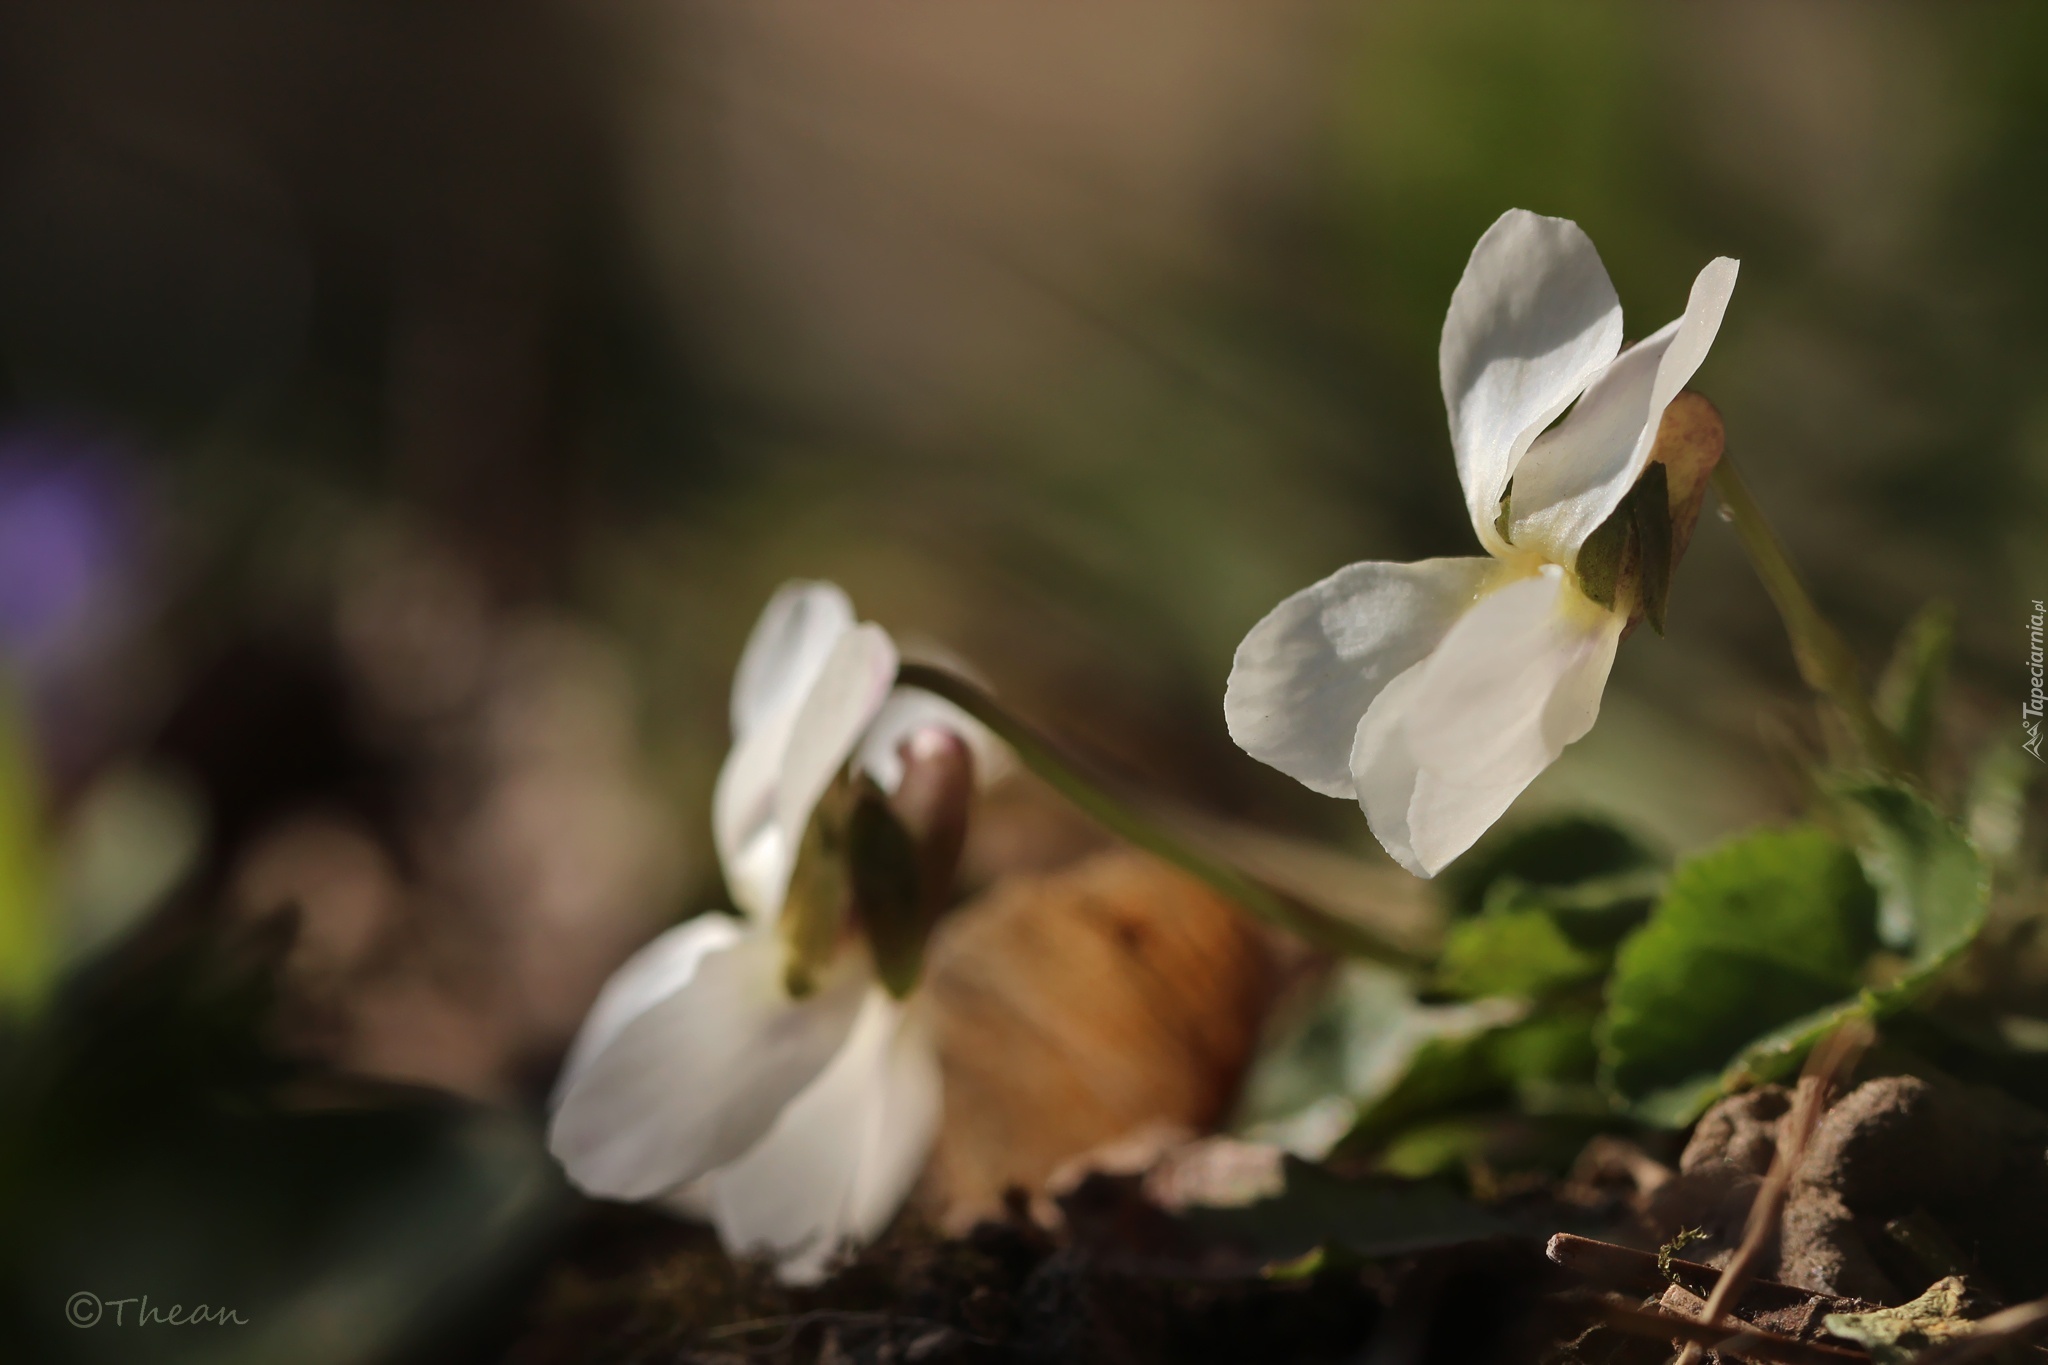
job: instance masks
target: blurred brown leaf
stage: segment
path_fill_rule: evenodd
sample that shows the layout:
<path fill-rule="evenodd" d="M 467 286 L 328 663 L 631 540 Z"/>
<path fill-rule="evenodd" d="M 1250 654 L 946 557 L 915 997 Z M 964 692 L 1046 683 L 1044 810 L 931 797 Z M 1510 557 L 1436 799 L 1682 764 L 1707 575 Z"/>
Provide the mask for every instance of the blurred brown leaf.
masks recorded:
<path fill-rule="evenodd" d="M 946 1084 L 945 1118 L 925 1188 L 929 1206 L 941 1226 L 958 1229 L 1000 1214 L 1007 1188 L 1037 1191 L 1065 1160 L 1148 1125 L 1173 1124 L 1200 1132 L 1228 1112 L 1273 995 L 1275 971 L 1262 935 L 1236 908 L 1196 882 L 1144 855 L 1120 848 L 1094 855 L 1056 874 L 1004 880 L 942 928 L 933 946 L 927 994 L 935 1015 Z"/>

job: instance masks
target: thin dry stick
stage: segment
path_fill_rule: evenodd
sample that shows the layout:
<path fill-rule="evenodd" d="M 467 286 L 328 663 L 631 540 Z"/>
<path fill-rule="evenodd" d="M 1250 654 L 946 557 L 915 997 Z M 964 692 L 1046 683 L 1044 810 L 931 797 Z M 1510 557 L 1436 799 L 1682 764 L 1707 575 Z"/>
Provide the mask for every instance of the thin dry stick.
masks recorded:
<path fill-rule="evenodd" d="M 1758 1328 L 1743 1328 L 1731 1334 L 1725 1329 L 1651 1309 L 1642 1309 L 1616 1303 L 1605 1303 L 1596 1312 L 1605 1324 L 1632 1335 L 1667 1341 L 1674 1337 L 1686 1338 L 1689 1350 L 1705 1347 L 1769 1365 L 1868 1365 L 1870 1358 L 1867 1352 L 1815 1342 L 1804 1342 Z"/>
<path fill-rule="evenodd" d="M 1849 1071 L 1872 1038 L 1869 1023 L 1861 1020 L 1841 1025 L 1820 1041 L 1809 1054 L 1799 1080 L 1795 1101 L 1771 1165 L 1751 1207 L 1742 1242 L 1707 1299 L 1700 1321 L 1709 1328 L 1718 1327 L 1751 1279 L 1757 1263 L 1776 1230 L 1792 1180 L 1822 1115 L 1827 1110 L 1835 1082 Z M 1705 1348 L 1695 1339 L 1686 1345 L 1677 1365 L 1700 1365 Z"/>
<path fill-rule="evenodd" d="M 2048 1326 L 2048 1299 L 2040 1299 L 2007 1308 L 1975 1322 L 1970 1336 L 1947 1342 L 1923 1352 L 1916 1359 L 1915 1365 L 1959 1365 L 1979 1358 Z"/>

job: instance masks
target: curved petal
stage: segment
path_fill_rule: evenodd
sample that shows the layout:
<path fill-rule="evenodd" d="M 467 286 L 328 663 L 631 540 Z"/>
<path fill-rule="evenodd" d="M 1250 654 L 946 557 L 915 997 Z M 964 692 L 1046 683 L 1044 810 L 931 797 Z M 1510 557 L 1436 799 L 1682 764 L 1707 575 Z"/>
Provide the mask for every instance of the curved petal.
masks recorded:
<path fill-rule="evenodd" d="M 736 672 L 731 702 L 735 740 L 714 787 L 712 817 L 714 841 L 729 888 L 739 908 L 765 920 L 777 910 L 795 843 L 776 822 L 778 790 L 798 716 L 839 643 L 855 628 L 852 608 L 844 593 L 831 583 L 788 583 L 772 598 L 749 639 Z"/>
<path fill-rule="evenodd" d="M 1560 567 L 1550 565 L 1483 598 L 1452 627 L 1432 654 L 1383 690 L 1359 726 L 1350 759 L 1361 802 L 1374 833 L 1397 861 L 1419 876 L 1432 876 L 1475 842 L 1539 773 L 1592 726 L 1624 622 L 1583 599 Z"/>
<path fill-rule="evenodd" d="M 863 736 L 859 752 L 859 763 L 884 791 L 893 795 L 902 781 L 903 765 L 897 751 L 902 743 L 920 730 L 937 726 L 960 736 L 973 756 L 976 786 L 986 788 L 1008 771 L 1011 763 L 1011 751 L 986 728 L 953 703 L 919 688 L 894 687 Z"/>
<path fill-rule="evenodd" d="M 1224 701 L 1225 719 L 1233 740 L 1248 753 L 1326 796 L 1355 797 L 1349 757 L 1360 719 L 1389 681 L 1425 657 L 1472 603 L 1488 575 L 1500 567 L 1492 560 L 1477 557 L 1436 559 L 1407 564 L 1368 562 L 1351 565 L 1284 600 L 1251 629 L 1236 651 Z"/>
<path fill-rule="evenodd" d="M 710 1222 L 713 1218 L 709 1183 L 712 1177 L 706 1176 L 678 1186 L 658 1197 L 656 1203 L 676 1216 L 697 1222 Z"/>
<path fill-rule="evenodd" d="M 862 954 L 846 953 L 813 995 L 794 1001 L 782 992 L 782 948 L 772 933 L 753 931 L 702 955 L 687 983 L 633 1017 L 590 1057 L 564 1091 L 549 1127 L 548 1144 L 574 1184 L 594 1196 L 626 1200 L 651 1199 L 729 1162 L 760 1140 L 789 1101 L 816 1077 L 843 1045 L 873 978 Z"/>
<path fill-rule="evenodd" d="M 777 782 L 775 819 L 792 859 L 814 808 L 832 780 L 855 754 L 863 736 L 890 694 L 898 666 L 898 655 L 890 636 L 880 626 L 865 622 L 844 634 L 831 652 L 796 717 Z M 772 899 L 778 906 L 787 887 L 789 868 L 785 865 L 772 889 Z"/>
<path fill-rule="evenodd" d="M 880 1233 L 908 1195 L 930 1151 L 940 1120 L 941 1083 L 936 1051 L 921 1013 L 872 988 L 845 1046 L 811 1084 L 786 1107 L 766 1136 L 740 1159 L 712 1174 L 705 1183 L 712 1219 L 729 1250 L 765 1252 L 776 1259 L 784 1282 L 803 1284 L 821 1280 L 833 1255 L 847 1242 L 866 1242 Z"/>
<path fill-rule="evenodd" d="M 779 711 L 793 710 L 805 695 L 838 638 L 856 623 L 849 597 L 834 583 L 819 581 L 792 581 L 781 586 L 768 602 L 749 637 L 736 668 L 730 703 L 731 726 L 735 737 L 745 736 L 764 717 Z"/>
<path fill-rule="evenodd" d="M 564 1061 L 555 1088 L 553 1103 L 558 1105 L 596 1056 L 603 1051 L 634 1018 L 689 984 L 704 956 L 733 945 L 745 932 L 741 924 L 722 914 L 705 914 L 670 929 L 643 946 L 613 973 L 603 986 L 587 1014 Z"/>
<path fill-rule="evenodd" d="M 896 651 L 885 630 L 865 622 L 841 633 L 787 718 L 777 715 L 733 749 L 714 792 L 714 833 L 728 887 L 738 905 L 759 922 L 772 922 L 779 913 L 806 823 L 820 796 L 853 753 L 865 728 L 883 704 L 897 669 Z"/>
<path fill-rule="evenodd" d="M 1571 567 L 1581 544 L 1619 506 L 1642 473 L 1651 452 L 1664 411 L 1698 369 L 1718 332 L 1736 281 L 1738 264 L 1725 256 L 1709 263 L 1695 279 L 1684 315 L 1624 352 L 1595 379 L 1567 418 L 1535 441 L 1515 471 L 1512 533 L 1517 546 L 1538 549 L 1554 561 Z"/>
<path fill-rule="evenodd" d="M 1614 289 L 1592 243 L 1575 223 L 1515 209 L 1503 214 L 1478 241 L 1451 301 L 1440 341 L 1440 376 L 1459 474 L 1474 529 L 1489 552 L 1501 556 L 1507 549 L 1495 526 L 1500 498 L 1531 442 L 1583 391 L 1586 385 L 1620 350 L 1623 316 Z"/>

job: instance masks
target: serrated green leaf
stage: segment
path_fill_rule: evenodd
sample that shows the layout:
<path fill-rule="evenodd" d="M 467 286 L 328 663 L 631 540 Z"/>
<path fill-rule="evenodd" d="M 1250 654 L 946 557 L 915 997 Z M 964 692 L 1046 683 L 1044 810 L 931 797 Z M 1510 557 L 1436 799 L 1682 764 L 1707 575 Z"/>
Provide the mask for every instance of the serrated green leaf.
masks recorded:
<path fill-rule="evenodd" d="M 1582 949 L 1567 936 L 1552 916 L 1541 908 L 1487 914 L 1453 924 L 1438 963 L 1438 988 L 1467 999 L 1498 995 L 1539 998 L 1600 977 L 1606 965 L 1605 955 Z"/>
<path fill-rule="evenodd" d="M 1787 1078 L 1822 1038 L 1854 1017 L 1882 1021 L 1901 1012 L 1975 939 L 1988 911 L 1989 875 L 1966 836 L 1915 793 L 1886 784 L 1868 783 L 1837 789 L 1837 796 L 1859 813 L 1860 853 L 1867 875 L 1880 894 L 1879 926 L 1890 920 L 1889 942 L 1910 954 L 1910 969 L 1881 987 L 1872 988 L 1786 1023 L 1751 1044 L 1728 1068 L 1719 1087 L 1722 1091 Z"/>
<path fill-rule="evenodd" d="M 1882 894 L 1904 908 L 1897 912 L 1907 923 L 1912 968 L 1883 986 L 1863 990 L 1855 996 L 1788 1023 L 1750 1045 L 1726 1071 L 1723 1090 L 1789 1077 L 1818 1040 L 1856 1016 L 1879 1021 L 1903 1011 L 1975 939 L 1988 911 L 1989 877 L 1964 835 L 1912 793 L 1873 784 L 1851 799 L 1871 802 L 1875 838 L 1885 841 L 1874 858 L 1867 848 L 1863 858 Z"/>
<path fill-rule="evenodd" d="M 1966 834 L 1916 793 L 1893 784 L 1860 782 L 1835 788 L 1835 795 L 1851 813 L 1864 872 L 1879 894 L 1878 933 L 1885 945 L 1909 954 L 1916 970 L 1948 959 L 1974 938 L 1984 921 L 1990 895 L 1990 873 Z"/>
<path fill-rule="evenodd" d="M 1785 1023 L 1755 1040 L 1733 1061 L 1706 1096 L 1706 1104 L 1725 1092 L 1789 1078 L 1798 1070 L 1808 1052 L 1826 1036 L 1853 1019 L 1874 1017 L 1881 996 L 1867 991 L 1823 1007 Z"/>
<path fill-rule="evenodd" d="M 1604 1083 L 1628 1101 L 1646 1101 L 1661 1115 L 1684 1108 L 1672 1095 L 1694 1097 L 1717 1084 L 1729 1061 L 1760 1034 L 1855 995 L 1875 939 L 1875 896 L 1853 852 L 1818 830 L 1796 830 L 1749 835 L 1681 865 L 1647 924 L 1623 944 L 1616 961 L 1599 1035 Z"/>
<path fill-rule="evenodd" d="M 1875 693 L 1875 708 L 1880 719 L 1898 739 L 1902 752 L 1916 770 L 1923 768 L 1932 742 L 1941 693 L 1945 684 L 1955 633 L 1955 609 L 1943 601 L 1925 605 L 1902 630 Z"/>

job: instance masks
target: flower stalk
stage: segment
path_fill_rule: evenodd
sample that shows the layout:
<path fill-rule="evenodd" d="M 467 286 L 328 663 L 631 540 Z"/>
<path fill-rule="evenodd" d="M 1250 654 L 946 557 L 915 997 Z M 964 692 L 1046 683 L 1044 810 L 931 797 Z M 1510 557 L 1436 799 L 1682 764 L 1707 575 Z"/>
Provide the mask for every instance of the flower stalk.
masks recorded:
<path fill-rule="evenodd" d="M 1110 793 L 1045 737 L 978 686 L 934 664 L 904 662 L 897 673 L 897 685 L 928 691 L 954 704 L 1006 743 L 1025 766 L 1113 834 L 1193 876 L 1255 916 L 1329 950 L 1401 967 L 1421 967 L 1421 958 L 1354 923 L 1302 903 L 1271 889 L 1226 861 L 1204 853 Z"/>
<path fill-rule="evenodd" d="M 1909 762 L 1896 736 L 1881 722 L 1862 684 L 1853 652 L 1812 600 L 1782 544 L 1732 461 L 1724 455 L 1713 472 L 1712 482 L 1785 626 L 1802 680 L 1839 710 L 1864 758 L 1883 771 L 1900 775 L 1909 772 Z"/>

